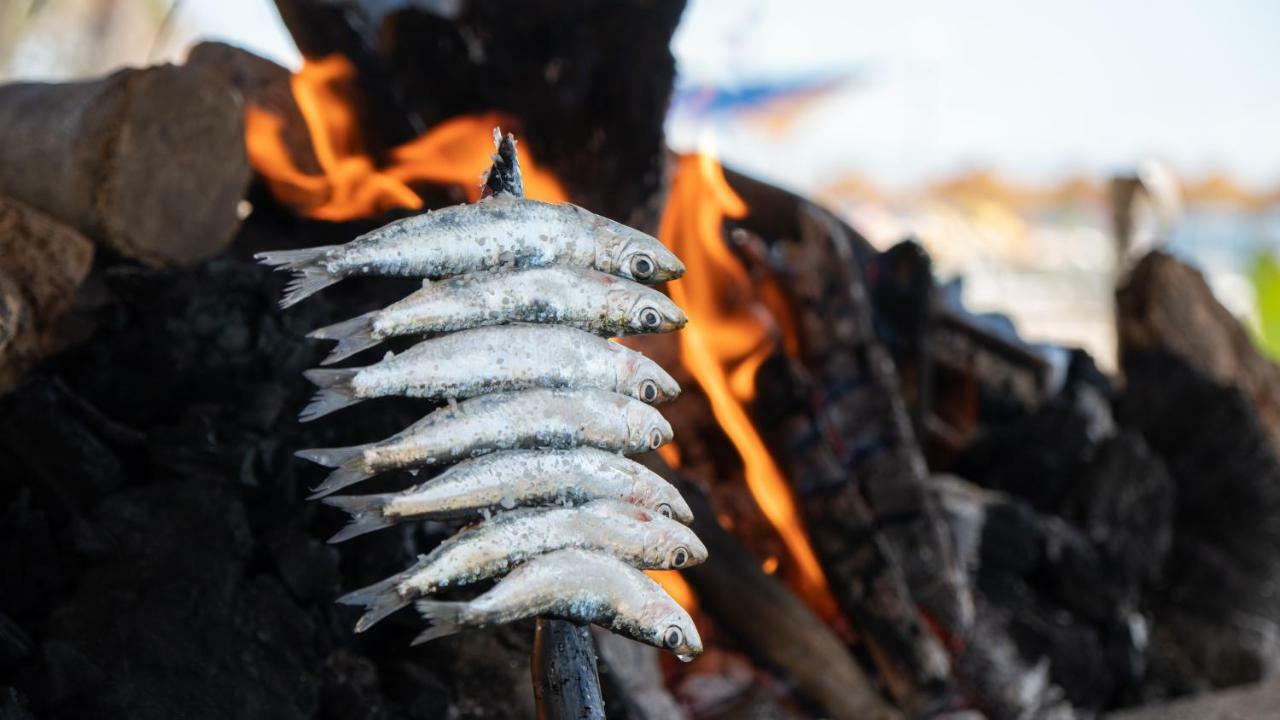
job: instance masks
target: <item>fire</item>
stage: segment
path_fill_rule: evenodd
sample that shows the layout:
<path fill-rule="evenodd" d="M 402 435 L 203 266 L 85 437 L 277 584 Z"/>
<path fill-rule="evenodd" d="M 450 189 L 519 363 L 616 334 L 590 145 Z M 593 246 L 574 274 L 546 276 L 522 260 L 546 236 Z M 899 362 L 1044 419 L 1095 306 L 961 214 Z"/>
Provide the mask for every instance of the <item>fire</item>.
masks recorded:
<path fill-rule="evenodd" d="M 388 152 L 386 165 L 380 167 L 366 149 L 352 98 L 356 98 L 354 68 L 344 57 L 337 55 L 318 60 L 308 60 L 291 81 L 292 92 L 307 129 L 320 174 L 311 174 L 300 169 L 284 140 L 284 122 L 270 111 L 251 105 L 246 109 L 246 144 L 252 166 L 264 178 L 274 196 L 303 215 L 323 220 L 340 221 L 377 215 L 394 209 L 421 210 L 424 202 L 411 187 L 414 183 L 455 184 L 464 187 L 469 201 L 478 200 L 480 176 L 491 165 L 491 131 L 494 127 L 514 125 L 511 119 L 496 113 L 460 116 L 441 123 L 423 135 Z M 567 196 L 556 178 L 523 153 L 521 160 L 526 197 L 554 202 L 567 201 Z"/>
<path fill-rule="evenodd" d="M 745 480 L 758 506 L 777 530 L 797 573 L 798 591 L 823 618 L 833 619 L 838 613 L 824 575 L 808 539 L 783 474 L 772 459 L 745 409 L 756 396 L 755 371 L 777 346 L 779 331 L 744 269 L 723 240 L 723 219 L 745 217 L 748 208 L 729 186 L 717 161 L 708 154 L 681 156 L 659 230 L 660 239 L 683 260 L 689 270 L 683 279 L 670 285 L 671 298 L 686 311 L 690 321 L 680 335 L 680 357 L 683 365 L 692 373 L 707 396 L 714 414 L 743 459 Z"/>
<path fill-rule="evenodd" d="M 678 571 L 672 570 L 649 570 L 645 573 L 651 578 L 659 583 L 667 593 L 674 600 L 691 615 L 696 614 L 698 607 L 695 593 L 688 583 Z"/>

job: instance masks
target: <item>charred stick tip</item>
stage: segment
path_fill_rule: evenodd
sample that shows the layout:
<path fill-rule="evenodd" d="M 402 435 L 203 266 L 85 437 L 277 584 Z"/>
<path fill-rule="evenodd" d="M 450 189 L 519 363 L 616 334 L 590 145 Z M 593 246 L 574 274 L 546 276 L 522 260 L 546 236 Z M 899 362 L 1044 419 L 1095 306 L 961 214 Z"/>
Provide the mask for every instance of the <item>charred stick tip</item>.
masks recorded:
<path fill-rule="evenodd" d="M 500 127 L 495 127 L 493 131 L 496 151 L 492 157 L 493 163 L 485 174 L 481 197 L 487 197 L 504 194 L 519 197 L 524 195 L 521 173 L 514 134 L 510 133 L 503 135 Z"/>

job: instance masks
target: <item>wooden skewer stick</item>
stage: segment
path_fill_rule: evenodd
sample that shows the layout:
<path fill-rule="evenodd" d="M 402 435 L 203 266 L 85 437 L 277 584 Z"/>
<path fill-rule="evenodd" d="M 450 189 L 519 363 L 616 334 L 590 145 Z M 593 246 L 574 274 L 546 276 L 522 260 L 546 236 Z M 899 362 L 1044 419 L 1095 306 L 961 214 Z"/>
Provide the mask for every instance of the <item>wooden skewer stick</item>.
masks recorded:
<path fill-rule="evenodd" d="M 563 620 L 539 617 L 536 622 L 535 642 L 531 666 L 538 720 L 604 720 L 604 707 L 594 645 L 587 626 Z M 523 187 L 514 136 L 510 134 L 504 136 L 495 128 L 497 148 L 493 163 L 486 176 L 482 193 L 483 197 L 504 194 L 523 197 Z"/>

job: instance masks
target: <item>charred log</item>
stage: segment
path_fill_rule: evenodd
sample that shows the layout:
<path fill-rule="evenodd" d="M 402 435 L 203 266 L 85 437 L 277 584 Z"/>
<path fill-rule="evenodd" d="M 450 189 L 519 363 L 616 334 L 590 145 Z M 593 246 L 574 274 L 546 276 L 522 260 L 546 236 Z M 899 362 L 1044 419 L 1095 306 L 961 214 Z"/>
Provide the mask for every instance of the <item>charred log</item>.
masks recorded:
<path fill-rule="evenodd" d="M 803 204 L 793 209 L 793 230 L 774 241 L 778 277 L 796 316 L 800 357 L 773 376 L 759 402 L 775 417 L 766 430 L 775 454 L 789 470 L 809 531 L 839 604 L 866 642 L 894 696 L 908 712 L 924 712 L 947 701 L 950 674 L 946 651 L 915 607 L 919 601 L 946 632 L 962 636 L 973 616 L 965 577 L 954 562 L 944 521 L 925 489 L 926 470 L 902 401 L 891 359 L 875 337 L 870 306 L 854 254 L 859 244 L 837 221 L 811 205 Z"/>
<path fill-rule="evenodd" d="M 1168 352 L 1179 357 L 1206 377 L 1221 385 L 1237 387 L 1250 402 L 1276 448 L 1280 450 L 1280 368 L 1261 355 L 1240 323 L 1217 301 L 1200 272 L 1164 253 L 1154 252 L 1141 259 L 1116 294 L 1120 355 L 1150 351 Z"/>
<path fill-rule="evenodd" d="M 234 91 L 216 75 L 194 68 L 165 65 L 138 70 L 126 69 L 97 80 L 55 84 L 16 83 L 0 87 L 0 137 L 4 138 L 5 162 L 0 164 L 0 193 L 28 204 L 122 254 L 155 265 L 187 264 L 210 257 L 228 245 L 240 221 L 236 211 L 251 177 L 245 152 L 243 111 Z"/>

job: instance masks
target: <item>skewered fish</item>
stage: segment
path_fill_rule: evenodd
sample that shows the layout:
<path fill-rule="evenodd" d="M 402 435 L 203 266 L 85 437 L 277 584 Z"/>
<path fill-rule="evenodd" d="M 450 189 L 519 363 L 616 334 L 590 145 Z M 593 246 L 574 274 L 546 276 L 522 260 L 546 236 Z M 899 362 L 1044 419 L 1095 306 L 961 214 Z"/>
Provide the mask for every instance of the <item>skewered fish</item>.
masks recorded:
<path fill-rule="evenodd" d="M 296 273 L 280 304 L 285 308 L 347 277 L 358 275 L 380 275 L 437 278 L 496 268 L 530 268 L 557 264 L 592 268 L 640 282 L 651 283 L 677 278 L 684 273 L 684 265 L 654 237 L 567 203 L 555 204 L 508 196 L 494 196 L 473 204 L 459 205 L 406 218 L 360 236 L 346 245 L 261 253 L 256 256 L 263 263 Z"/>
<path fill-rule="evenodd" d="M 588 447 L 567 450 L 516 450 L 496 452 L 458 463 L 424 484 L 399 493 L 358 496 L 332 496 L 324 499 L 325 503 L 348 511 L 353 521 L 329 541 L 338 542 L 406 520 L 476 519 L 481 513 L 540 505 L 579 505 L 598 499 L 621 499 L 686 524 L 692 520 L 692 512 L 677 490 L 654 472 L 624 456 Z"/>
<path fill-rule="evenodd" d="M 519 324 L 469 329 L 424 341 L 402 353 L 365 368 L 308 370 L 304 375 L 321 389 L 299 417 L 304 423 L 369 398 L 399 395 L 437 400 L 470 398 L 485 393 L 543 387 L 596 388 L 624 394 L 651 403 L 674 399 L 679 393 L 679 385 L 666 371 L 644 355 L 595 335 L 577 329 L 552 325 Z"/>
<path fill-rule="evenodd" d="M 656 449 L 673 438 L 671 426 L 655 408 L 625 396 L 597 389 L 535 389 L 482 395 L 436 410 L 402 432 L 382 441 L 345 448 L 300 450 L 295 455 L 335 469 L 316 490 L 312 497 L 320 497 L 389 470 L 426 466 L 443 465 L 495 451 L 522 448 L 564 449 L 585 446 L 616 452 L 635 453 Z"/>
<path fill-rule="evenodd" d="M 637 641 L 674 652 L 682 661 L 689 661 L 702 652 L 701 639 L 689 615 L 652 580 L 639 571 L 608 555 L 573 549 L 560 551 L 535 558 L 514 570 L 489 591 L 470 601 L 458 602 L 419 600 L 416 605 L 422 616 L 435 624 L 415 640 L 416 644 L 452 634 L 464 628 L 476 628 L 515 621 L 539 615 L 552 616 L 583 623 L 595 623 Z"/>
<path fill-rule="evenodd" d="M 643 569 L 683 568 L 704 562 L 707 549 L 688 527 L 651 511 L 615 500 L 597 500 L 575 508 L 526 509 L 505 513 L 463 530 L 420 559 L 413 567 L 378 583 L 339 598 L 340 603 L 368 608 L 355 627 L 359 633 L 413 600 L 449 587 L 477 582 L 505 572 L 528 558 L 566 548 L 579 548 L 605 553 Z"/>
<path fill-rule="evenodd" d="M 605 336 L 617 336 L 680 330 L 688 321 L 683 311 L 666 296 L 653 288 L 587 268 L 552 266 L 512 272 L 480 272 L 428 283 L 425 287 L 393 305 L 312 332 L 309 337 L 334 340 L 339 343 L 321 364 L 335 363 L 391 337 L 454 331 L 483 326 L 520 322 L 567 325 Z"/>

